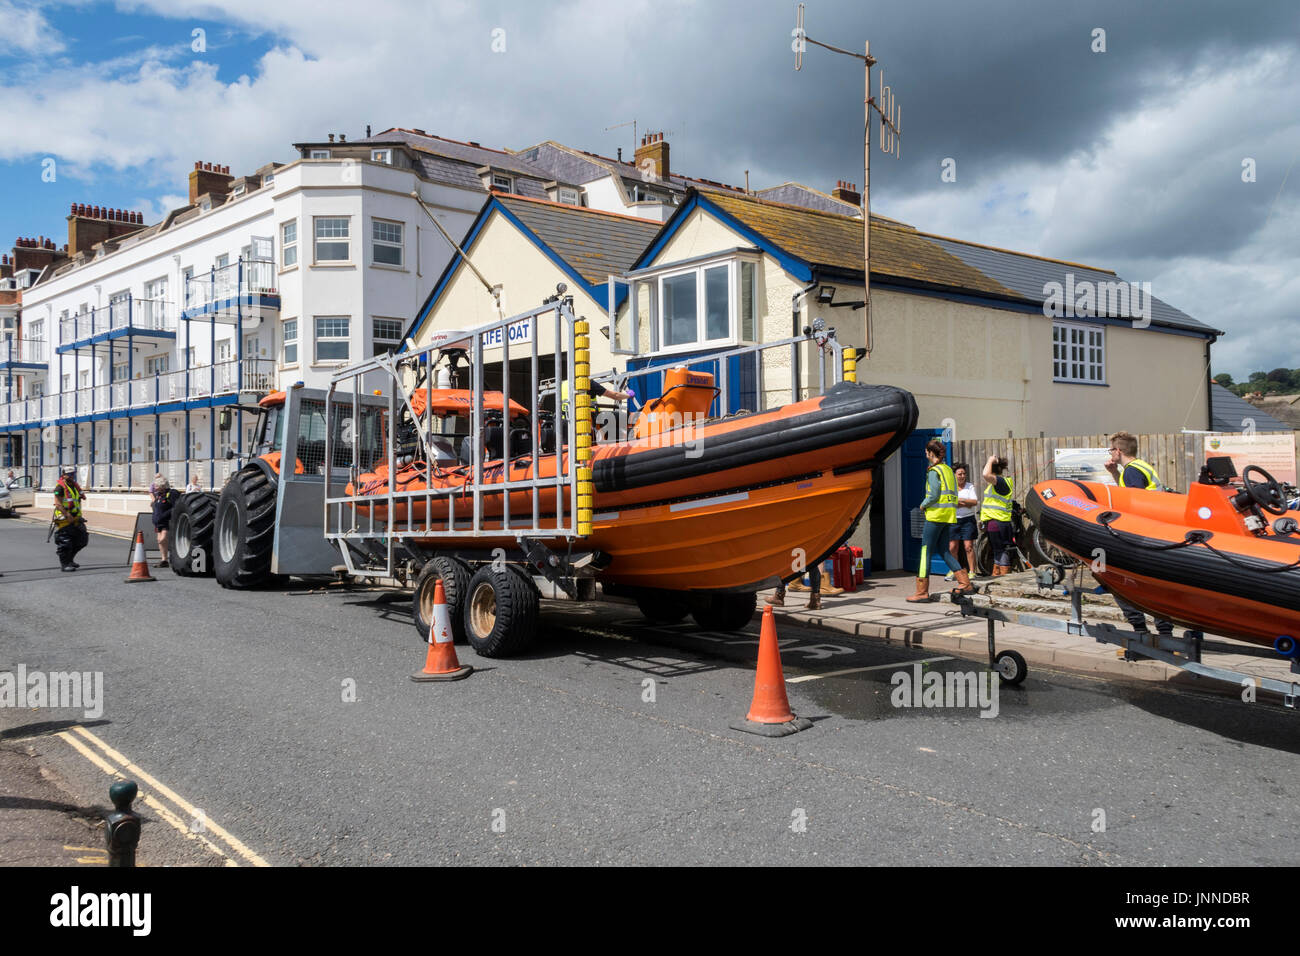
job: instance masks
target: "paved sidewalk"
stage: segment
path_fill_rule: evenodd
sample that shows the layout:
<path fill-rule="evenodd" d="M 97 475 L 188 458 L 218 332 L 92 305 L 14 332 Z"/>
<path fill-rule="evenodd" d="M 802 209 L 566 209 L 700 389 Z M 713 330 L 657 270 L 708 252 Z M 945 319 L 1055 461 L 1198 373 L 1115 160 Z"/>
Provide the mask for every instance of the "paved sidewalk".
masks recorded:
<path fill-rule="evenodd" d="M 85 510 L 84 514 L 89 532 L 125 538 L 130 538 L 136 524 L 136 514 L 128 514 L 100 512 Z M 16 515 L 18 519 L 30 521 L 48 527 L 52 517 L 52 508 L 32 508 L 21 508 Z M 146 534 L 146 544 L 156 548 L 156 541 L 150 541 Z"/>
<path fill-rule="evenodd" d="M 103 814 L 106 809 L 107 795 L 105 790 L 105 806 L 80 806 L 70 790 L 54 772 L 21 743 L 5 741 L 0 735 L 0 866 L 106 866 L 108 862 L 103 825 Z"/>
<path fill-rule="evenodd" d="M 777 619 L 849 634 L 976 657 L 987 656 L 987 621 L 982 617 L 963 617 L 958 607 L 949 601 L 946 593 L 956 585 L 937 576 L 932 578 L 931 591 L 943 597 L 928 604 L 910 605 L 905 599 L 914 593 L 915 578 L 909 574 L 881 574 L 867 579 L 857 592 L 822 597 L 822 610 L 806 611 L 807 592 L 788 591 L 784 607 L 776 608 Z M 1231 689 L 1228 684 L 1196 677 L 1157 660 L 1125 661 L 1119 648 L 1084 637 L 1051 630 L 998 622 L 995 637 L 997 650 L 1012 649 L 1022 654 L 1032 670 L 1035 664 L 1135 679 L 1184 683 L 1202 688 Z M 1206 638 L 1215 644 L 1240 649 L 1240 653 L 1205 652 L 1205 663 L 1260 677 L 1300 681 L 1300 675 L 1291 674 L 1288 663 L 1270 652 L 1260 657 L 1261 648 L 1222 637 Z M 1102 621 L 1110 619 L 1102 608 L 1093 615 L 1085 604 L 1085 619 Z M 994 606 L 1009 606 L 1013 601 L 994 598 Z M 1068 603 L 1062 602 L 1062 621 L 1067 617 Z M 765 598 L 774 592 L 760 592 L 760 611 Z M 989 579 L 976 579 L 976 583 L 987 584 Z"/>

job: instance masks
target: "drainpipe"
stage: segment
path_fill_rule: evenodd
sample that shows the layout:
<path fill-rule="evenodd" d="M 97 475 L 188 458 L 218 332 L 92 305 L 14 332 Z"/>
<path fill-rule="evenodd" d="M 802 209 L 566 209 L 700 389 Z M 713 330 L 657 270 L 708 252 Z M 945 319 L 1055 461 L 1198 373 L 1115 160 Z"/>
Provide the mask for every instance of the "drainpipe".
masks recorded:
<path fill-rule="evenodd" d="M 810 283 L 792 295 L 792 336 L 799 337 L 802 333 L 800 318 L 801 309 L 800 305 L 803 298 L 819 285 L 815 271 Z M 792 395 L 797 396 L 801 394 L 801 372 L 798 349 L 795 345 L 793 349 L 792 372 Z"/>
<path fill-rule="evenodd" d="M 1213 381 L 1211 364 L 1211 345 L 1217 341 L 1217 335 L 1212 335 L 1205 342 L 1205 362 L 1207 381 L 1207 422 L 1206 426 L 1207 430 L 1213 430 L 1213 400 L 1212 385 Z"/>

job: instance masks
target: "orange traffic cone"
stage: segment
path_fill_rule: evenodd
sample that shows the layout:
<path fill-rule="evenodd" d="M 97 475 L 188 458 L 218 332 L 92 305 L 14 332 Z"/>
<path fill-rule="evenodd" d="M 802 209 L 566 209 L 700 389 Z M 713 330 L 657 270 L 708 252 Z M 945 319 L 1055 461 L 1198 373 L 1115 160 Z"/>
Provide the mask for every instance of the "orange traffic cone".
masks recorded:
<path fill-rule="evenodd" d="M 759 643 L 757 667 L 753 698 L 749 712 L 745 720 L 731 725 L 732 729 L 773 737 L 789 735 L 812 727 L 812 722 L 806 718 L 796 717 L 790 709 L 781 662 L 772 606 L 767 606 L 763 613 Z"/>
<path fill-rule="evenodd" d="M 134 545 L 133 554 L 129 577 L 125 579 L 125 583 L 148 582 L 158 580 L 150 575 L 149 568 L 145 555 L 142 532 L 137 532 Z"/>
<path fill-rule="evenodd" d="M 434 601 L 428 649 L 425 666 L 421 672 L 411 675 L 411 680 L 419 682 L 456 680 L 467 677 L 473 670 L 472 666 L 459 664 L 455 650 L 450 625 L 449 613 L 442 580 L 435 581 Z"/>

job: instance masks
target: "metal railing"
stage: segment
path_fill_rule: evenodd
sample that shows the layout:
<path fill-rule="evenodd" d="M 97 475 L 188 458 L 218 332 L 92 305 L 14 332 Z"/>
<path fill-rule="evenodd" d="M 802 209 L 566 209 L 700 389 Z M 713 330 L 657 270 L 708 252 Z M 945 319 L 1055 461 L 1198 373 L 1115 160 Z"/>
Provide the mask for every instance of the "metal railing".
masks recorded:
<path fill-rule="evenodd" d="M 529 353 L 532 387 L 516 401 L 529 413 L 532 427 L 528 445 L 538 444 L 540 330 L 553 321 L 552 349 L 547 350 L 558 369 L 564 355 L 575 356 L 575 322 L 570 298 L 469 330 L 435 336 L 430 343 L 397 356 L 380 355 L 334 374 L 326 400 L 325 460 L 356 486 L 359 475 L 374 468 L 373 449 L 362 447 L 364 429 L 358 426 L 368 392 L 363 386 L 364 376 L 380 373 L 389 377 L 383 435 L 394 436 L 402 426 L 389 428 L 389 423 L 406 422 L 413 429 L 414 455 L 424 463 L 426 488 L 396 492 L 390 483 L 383 494 L 339 494 L 327 484 L 325 499 L 325 538 L 341 543 L 340 552 L 351 568 L 358 553 L 345 542 L 367 543 L 373 569 L 393 574 L 396 544 L 406 539 L 571 538 L 578 537 L 578 461 L 568 450 L 576 448 L 576 415 L 567 416 L 565 436 L 556 435 L 553 450 L 536 449 L 526 477 L 513 479 L 500 464 L 487 465 L 486 407 L 483 375 L 485 347 L 499 350 L 501 368 L 510 368 L 512 337 L 527 343 L 514 348 Z M 435 426 L 434 402 L 427 399 L 420 413 L 412 406 L 410 386 L 404 388 L 403 375 L 424 371 L 427 379 L 419 387 L 432 390 L 443 349 L 460 349 L 467 352 L 470 400 L 468 434 L 454 436 L 468 451 L 453 464 L 447 460 L 449 449 Z M 532 449 L 512 446 L 510 376 L 505 374 L 501 391 L 502 447 L 490 457 L 506 463 Z M 411 460 L 398 457 L 397 443 L 391 436 L 382 450 L 391 476 Z M 512 513 L 511 497 L 522 492 L 529 505 Z M 569 362 L 570 393 L 577 397 L 575 363 Z M 385 551 L 382 566 L 376 555 L 380 546 Z"/>
<path fill-rule="evenodd" d="M 272 259 L 255 258 L 241 259 L 222 267 L 213 267 L 207 273 L 186 277 L 184 292 L 184 309 L 187 313 L 200 311 L 221 302 L 236 298 L 243 295 L 277 295 L 278 291 L 275 263 Z"/>
<path fill-rule="evenodd" d="M 158 473 L 164 475 L 170 484 L 179 491 L 183 491 L 191 475 L 198 475 L 202 491 L 219 490 L 233 471 L 234 463 L 224 459 L 157 460 L 150 457 L 144 460 L 125 463 L 101 461 L 76 463 L 78 481 L 88 493 L 96 491 L 147 491 Z M 26 472 L 33 477 L 33 486 L 38 490 L 51 491 L 59 479 L 61 470 L 73 465 L 65 460 L 63 465 L 45 463 L 33 466 Z"/>
<path fill-rule="evenodd" d="M 0 342 L 0 364 L 13 363 L 43 363 L 48 362 L 46 344 L 43 340 L 5 340 Z"/>
<path fill-rule="evenodd" d="M 270 391 L 275 385 L 276 369 L 274 359 L 242 359 L 162 373 L 148 377 L 91 386 L 67 392 L 57 392 L 40 398 L 0 404 L 0 425 L 44 422 L 120 409 L 145 407 L 173 402 L 247 391 Z"/>
<path fill-rule="evenodd" d="M 162 300 L 127 298 L 102 307 L 60 319 L 60 345 L 67 345 L 111 331 L 129 328 L 144 331 L 163 331 L 174 332 L 176 328 L 176 316 L 171 303 Z"/>

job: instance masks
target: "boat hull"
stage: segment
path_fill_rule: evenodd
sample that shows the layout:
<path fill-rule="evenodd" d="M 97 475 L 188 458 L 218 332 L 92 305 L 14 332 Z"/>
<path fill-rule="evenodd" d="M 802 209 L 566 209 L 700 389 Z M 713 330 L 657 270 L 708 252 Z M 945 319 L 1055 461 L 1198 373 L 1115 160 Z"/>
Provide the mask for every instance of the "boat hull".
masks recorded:
<path fill-rule="evenodd" d="M 1058 480 L 1038 484 L 1026 497 L 1026 510 L 1046 539 L 1093 568 L 1094 577 L 1112 593 L 1149 613 L 1192 629 L 1271 646 L 1279 635 L 1300 636 L 1300 568 L 1292 566 L 1300 559 L 1300 538 L 1277 535 L 1260 536 L 1246 533 L 1222 489 L 1196 485 L 1188 496 L 1121 488 L 1096 483 Z"/>

